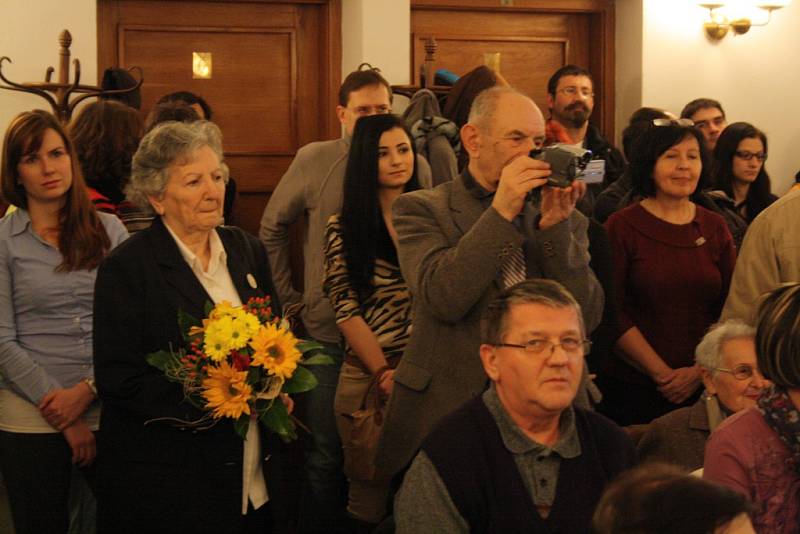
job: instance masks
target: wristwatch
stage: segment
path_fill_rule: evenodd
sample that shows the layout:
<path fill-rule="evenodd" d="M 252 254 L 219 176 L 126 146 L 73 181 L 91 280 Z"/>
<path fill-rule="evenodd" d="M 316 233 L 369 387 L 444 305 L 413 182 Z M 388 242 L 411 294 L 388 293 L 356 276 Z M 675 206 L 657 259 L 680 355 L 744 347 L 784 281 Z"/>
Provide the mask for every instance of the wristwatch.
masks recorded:
<path fill-rule="evenodd" d="M 92 393 L 95 397 L 98 397 L 98 392 L 96 386 L 95 381 L 93 377 L 87 377 L 83 379 L 83 381 L 88 387 Z"/>

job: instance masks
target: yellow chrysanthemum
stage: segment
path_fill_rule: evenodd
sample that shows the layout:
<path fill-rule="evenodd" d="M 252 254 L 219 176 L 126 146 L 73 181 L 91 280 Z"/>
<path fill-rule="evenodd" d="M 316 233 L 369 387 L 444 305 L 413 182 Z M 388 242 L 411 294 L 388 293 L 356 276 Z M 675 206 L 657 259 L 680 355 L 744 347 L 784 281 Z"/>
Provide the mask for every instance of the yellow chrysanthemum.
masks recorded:
<path fill-rule="evenodd" d="M 237 308 L 233 306 L 230 302 L 225 300 L 215 305 L 215 306 L 209 315 L 210 320 L 214 321 L 233 314 Z"/>
<path fill-rule="evenodd" d="M 228 339 L 228 344 L 231 349 L 237 350 L 246 346 L 251 337 L 248 331 L 247 324 L 244 317 L 248 314 L 245 314 L 238 318 L 231 317 L 231 323 L 230 336 Z"/>
<path fill-rule="evenodd" d="M 222 362 L 218 367 L 210 366 L 208 370 L 208 378 L 204 379 L 202 384 L 203 388 L 202 396 L 206 399 L 208 408 L 212 409 L 213 418 L 229 417 L 237 420 L 243 413 L 250 415 L 250 408 L 248 401 L 252 393 L 251 386 L 246 383 L 247 371 L 237 371 L 226 362 Z"/>
<path fill-rule="evenodd" d="M 268 324 L 261 327 L 250 343 L 250 347 L 254 350 L 252 365 L 263 365 L 269 373 L 284 379 L 290 378 L 294 372 L 301 354 L 297 347 L 297 340 L 290 331 L 279 328 L 272 324 Z"/>
<path fill-rule="evenodd" d="M 208 357 L 215 361 L 220 361 L 224 359 L 232 349 L 231 343 L 233 328 L 233 320 L 228 315 L 215 320 L 210 320 L 205 328 L 204 337 L 204 350 Z"/>

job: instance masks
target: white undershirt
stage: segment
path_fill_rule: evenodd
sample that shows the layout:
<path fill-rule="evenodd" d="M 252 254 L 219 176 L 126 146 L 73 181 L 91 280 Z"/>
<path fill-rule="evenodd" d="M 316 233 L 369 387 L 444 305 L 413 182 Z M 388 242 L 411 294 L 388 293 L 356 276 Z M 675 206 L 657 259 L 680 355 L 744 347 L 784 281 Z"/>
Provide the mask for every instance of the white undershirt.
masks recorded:
<path fill-rule="evenodd" d="M 207 270 L 203 271 L 201 259 L 189 249 L 162 218 L 165 226 L 175 241 L 179 251 L 215 304 L 225 301 L 229 302 L 234 306 L 241 306 L 242 302 L 231 278 L 227 265 L 227 255 L 223 245 L 216 231 L 211 231 L 209 235 L 210 257 Z M 262 468 L 260 436 L 257 423 L 251 420 L 244 443 L 243 462 L 242 515 L 247 514 L 248 500 L 252 503 L 253 509 L 258 509 L 269 500 L 268 494 Z"/>

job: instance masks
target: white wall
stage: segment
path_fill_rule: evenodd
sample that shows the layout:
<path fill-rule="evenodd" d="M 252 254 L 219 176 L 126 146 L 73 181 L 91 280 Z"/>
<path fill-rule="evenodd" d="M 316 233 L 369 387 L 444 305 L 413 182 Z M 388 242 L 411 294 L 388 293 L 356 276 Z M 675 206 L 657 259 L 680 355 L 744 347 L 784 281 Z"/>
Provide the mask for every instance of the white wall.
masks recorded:
<path fill-rule="evenodd" d="M 616 69 L 615 86 L 616 90 L 615 99 L 615 124 L 617 132 L 617 146 L 621 146 L 619 139 L 619 134 L 625 126 L 632 112 L 642 106 L 642 43 L 643 37 L 642 26 L 643 8 L 641 0 L 619 0 L 616 4 L 616 15 L 617 25 L 615 57 Z"/>
<path fill-rule="evenodd" d="M 0 34 L 0 56 L 8 56 L 14 63 L 4 62 L 3 73 L 10 80 L 16 82 L 43 82 L 46 69 L 49 65 L 58 70 L 59 54 L 58 37 L 62 30 L 68 29 L 72 36 L 71 59 L 80 59 L 82 83 L 93 85 L 97 83 L 97 63 L 96 0 L 2 0 L 2 30 Z M 50 105 L 40 97 L 20 92 L 0 89 L 0 132 L 4 132 L 11 119 L 20 112 L 38 108 L 51 110 Z M 57 81 L 58 73 L 52 75 L 52 81 Z M 74 79 L 74 70 L 72 66 L 70 80 Z"/>
<path fill-rule="evenodd" d="M 342 78 L 357 68 L 360 63 L 365 62 L 379 68 L 390 84 L 408 84 L 410 79 L 410 0 L 342 0 Z"/>
<path fill-rule="evenodd" d="M 662 107 L 678 113 L 686 102 L 697 97 L 713 97 L 723 104 L 729 121 L 748 121 L 766 132 L 770 145 L 767 166 L 773 181 L 773 192 L 781 195 L 793 181 L 793 176 L 800 167 L 800 113 L 797 109 L 797 92 L 800 85 L 800 71 L 796 67 L 796 55 L 800 49 L 800 33 L 796 30 L 800 19 L 800 0 L 775 12 L 768 26 L 752 28 L 746 35 L 734 36 L 730 33 L 722 41 L 710 42 L 701 27 L 708 13 L 691 0 L 619 0 L 617 10 L 617 51 L 641 25 L 642 41 L 641 62 L 618 62 L 617 80 L 632 80 L 641 75 L 641 97 L 639 101 L 624 92 L 626 85 L 620 85 L 619 103 L 624 103 L 625 110 L 617 109 L 624 117 L 616 122 L 618 129 L 624 128 L 628 114 L 639 105 Z M 623 16 L 637 8 L 626 4 L 642 4 L 642 20 Z"/>

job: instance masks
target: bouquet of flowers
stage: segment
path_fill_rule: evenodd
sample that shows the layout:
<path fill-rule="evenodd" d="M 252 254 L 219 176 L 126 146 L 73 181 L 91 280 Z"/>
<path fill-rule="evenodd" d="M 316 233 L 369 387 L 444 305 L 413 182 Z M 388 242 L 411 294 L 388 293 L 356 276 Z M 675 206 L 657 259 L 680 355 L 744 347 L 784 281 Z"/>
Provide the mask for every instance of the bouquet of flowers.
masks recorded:
<path fill-rule="evenodd" d="M 206 413 L 201 420 L 181 423 L 198 428 L 209 428 L 223 418 L 232 418 L 238 434 L 244 439 L 251 419 L 258 419 L 286 441 L 296 438 L 296 425 L 280 395 L 309 391 L 317 385 L 317 379 L 303 366 L 333 363 L 329 356 L 319 353 L 304 358 L 305 353 L 322 349 L 320 344 L 296 339 L 291 332 L 287 321 L 274 315 L 268 298 L 251 298 L 244 306 L 233 306 L 228 302 L 205 306 L 207 318 L 200 321 L 179 310 L 178 322 L 188 348 L 177 351 L 161 351 L 147 355 L 148 363 L 161 370 L 168 380 L 182 384 L 187 400 Z"/>

